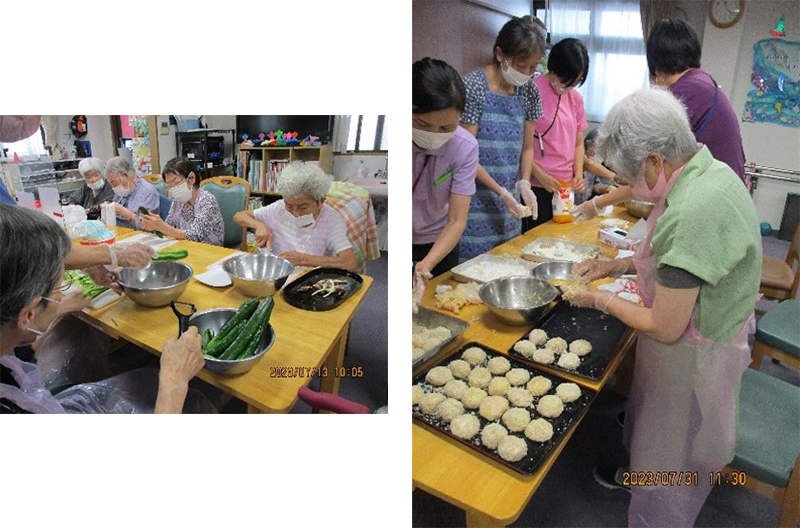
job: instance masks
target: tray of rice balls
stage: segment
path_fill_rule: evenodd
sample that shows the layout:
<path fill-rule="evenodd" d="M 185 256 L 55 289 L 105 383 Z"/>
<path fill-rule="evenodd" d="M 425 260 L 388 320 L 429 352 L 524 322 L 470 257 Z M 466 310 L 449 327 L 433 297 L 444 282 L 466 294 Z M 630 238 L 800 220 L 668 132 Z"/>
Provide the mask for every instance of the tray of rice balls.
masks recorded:
<path fill-rule="evenodd" d="M 607 369 L 613 355 L 630 331 L 629 327 L 616 318 L 597 310 L 571 306 L 565 302 L 560 302 L 540 324 L 509 350 L 509 355 L 531 365 L 542 365 L 592 380 L 599 380 Z"/>
<path fill-rule="evenodd" d="M 412 417 L 523 475 L 533 475 L 564 436 L 579 419 L 595 396 L 596 392 L 564 380 L 476 343 L 469 343 L 413 379 L 412 392 Z"/>

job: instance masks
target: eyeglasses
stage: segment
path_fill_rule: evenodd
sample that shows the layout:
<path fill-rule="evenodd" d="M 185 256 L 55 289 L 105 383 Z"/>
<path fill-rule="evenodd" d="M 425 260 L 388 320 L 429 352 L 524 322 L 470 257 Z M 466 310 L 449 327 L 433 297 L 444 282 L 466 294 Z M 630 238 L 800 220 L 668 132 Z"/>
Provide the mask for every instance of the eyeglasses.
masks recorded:
<path fill-rule="evenodd" d="M 70 289 L 74 283 L 75 282 L 71 279 L 67 281 L 67 283 L 63 285 L 56 288 L 56 290 L 62 293 L 63 293 Z"/>

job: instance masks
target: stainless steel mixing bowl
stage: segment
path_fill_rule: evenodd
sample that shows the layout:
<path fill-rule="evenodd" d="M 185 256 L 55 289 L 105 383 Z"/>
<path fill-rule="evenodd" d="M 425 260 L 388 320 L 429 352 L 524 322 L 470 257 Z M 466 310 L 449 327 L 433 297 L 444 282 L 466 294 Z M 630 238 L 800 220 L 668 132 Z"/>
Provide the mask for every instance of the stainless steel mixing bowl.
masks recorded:
<path fill-rule="evenodd" d="M 523 326 L 535 323 L 547 310 L 550 304 L 558 295 L 557 289 L 544 280 L 532 277 L 508 277 L 494 280 L 484 284 L 479 291 L 480 298 L 501 321 L 508 325 Z"/>
<path fill-rule="evenodd" d="M 634 199 L 623 203 L 628 213 L 633 216 L 639 218 L 647 219 L 655 204 L 652 203 Z"/>
<path fill-rule="evenodd" d="M 176 300 L 181 296 L 188 286 L 190 279 L 193 275 L 193 269 L 185 263 L 179 262 L 160 262 L 151 263 L 149 267 L 143 269 L 123 268 L 119 272 L 119 278 L 118 282 L 129 298 L 138 304 L 149 307 L 160 307 L 168 305 L 171 301 Z"/>
<path fill-rule="evenodd" d="M 255 355 L 242 360 L 222 360 L 205 358 L 205 368 L 213 372 L 227 375 L 242 374 L 252 369 L 264 356 L 274 343 L 276 335 L 270 323 L 259 344 Z M 237 310 L 232 308 L 217 308 L 198 312 L 189 318 L 188 325 L 198 327 L 198 332 L 202 335 L 206 329 L 211 329 L 216 335 L 223 325 L 234 316 Z"/>
<path fill-rule="evenodd" d="M 251 297 L 273 296 L 285 283 L 289 275 L 294 271 L 294 267 L 288 260 L 274 255 L 262 254 L 246 254 L 229 259 L 224 263 L 223 268 L 230 276 L 235 288 L 244 295 Z"/>
<path fill-rule="evenodd" d="M 553 279 L 570 280 L 574 263 L 569 261 L 551 261 L 542 263 L 532 269 L 531 276 L 548 282 Z"/>

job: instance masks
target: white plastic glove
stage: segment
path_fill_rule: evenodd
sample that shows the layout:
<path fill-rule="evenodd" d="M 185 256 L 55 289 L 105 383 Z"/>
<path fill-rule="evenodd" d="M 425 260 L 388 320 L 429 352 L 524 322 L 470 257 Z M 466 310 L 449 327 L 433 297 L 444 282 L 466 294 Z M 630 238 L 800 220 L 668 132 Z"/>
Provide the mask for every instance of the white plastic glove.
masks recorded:
<path fill-rule="evenodd" d="M 609 305 L 616 295 L 609 291 L 572 291 L 564 294 L 563 298 L 568 301 L 571 305 L 586 308 L 593 308 L 606 313 Z"/>
<path fill-rule="evenodd" d="M 516 199 L 511 194 L 507 189 L 503 188 L 500 193 L 499 196 L 502 201 L 510 214 L 517 218 L 521 218 L 525 216 L 525 211 L 522 205 L 518 203 Z"/>
<path fill-rule="evenodd" d="M 516 182 L 516 187 L 520 193 L 523 202 L 531 211 L 531 218 L 535 221 L 538 217 L 538 203 L 535 195 L 532 190 L 530 181 L 524 180 L 520 180 Z"/>
<path fill-rule="evenodd" d="M 587 284 L 592 281 L 607 277 L 616 278 L 624 274 L 628 271 L 628 259 L 623 259 L 607 260 L 591 259 L 577 264 L 573 267 L 573 275 L 579 278 L 579 282 L 583 284 Z"/>
<path fill-rule="evenodd" d="M 594 198 L 570 209 L 570 213 L 576 222 L 589 220 L 594 218 L 600 214 L 600 212 L 595 202 L 596 198 Z"/>
<path fill-rule="evenodd" d="M 414 265 L 413 289 L 414 295 L 414 305 L 418 305 L 421 304 L 427 285 L 428 280 L 433 277 L 431 272 L 419 262 Z"/>
<path fill-rule="evenodd" d="M 115 244 L 116 248 L 109 246 L 112 256 L 112 265 L 116 264 L 120 267 L 140 268 L 144 268 L 148 266 L 153 258 L 157 256 L 156 251 L 151 247 L 145 244 L 137 242 L 131 242 L 126 244 L 124 243 Z M 116 250 L 116 263 L 114 261 L 114 250 Z"/>

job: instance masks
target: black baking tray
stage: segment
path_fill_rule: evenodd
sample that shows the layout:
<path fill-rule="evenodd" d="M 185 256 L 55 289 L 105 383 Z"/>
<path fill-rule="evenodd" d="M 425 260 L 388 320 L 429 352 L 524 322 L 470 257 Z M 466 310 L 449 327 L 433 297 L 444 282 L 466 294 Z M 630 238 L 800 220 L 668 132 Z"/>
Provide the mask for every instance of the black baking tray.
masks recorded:
<path fill-rule="evenodd" d="M 364 279 L 359 275 L 344 269 L 330 268 L 317 268 L 298 278 L 283 288 L 283 296 L 287 303 L 297 308 L 315 312 L 332 310 L 337 307 L 361 288 Z M 346 279 L 345 292 L 324 297 L 320 295 L 312 296 L 313 291 L 299 291 L 300 288 L 306 285 L 312 285 L 319 280 L 326 279 Z"/>
<path fill-rule="evenodd" d="M 608 367 L 612 357 L 631 330 L 617 318 L 597 310 L 572 306 L 565 302 L 560 302 L 537 327 L 545 331 L 549 338 L 561 337 L 569 343 L 580 338 L 591 342 L 592 350 L 588 355 L 581 357 L 581 363 L 576 370 L 567 370 L 554 363 L 541 366 L 558 370 L 595 381 L 601 379 Z M 530 359 L 526 358 L 511 347 L 508 354 L 529 365 L 541 365 Z"/>
<path fill-rule="evenodd" d="M 445 435 L 471 448 L 497 462 L 521 474 L 528 476 L 533 475 L 556 447 L 562 439 L 583 415 L 596 396 L 596 391 L 581 386 L 581 397 L 576 401 L 564 404 L 564 410 L 558 418 L 545 418 L 553 425 L 554 435 L 549 441 L 542 443 L 532 441 L 525 436 L 524 432 L 512 433 L 526 441 L 528 448 L 527 456 L 518 462 L 510 462 L 502 459 L 496 451 L 483 446 L 480 440 L 480 431 L 469 441 L 456 436 L 450 432 L 449 425 L 436 417 L 427 415 L 421 412 L 418 406 L 412 406 L 412 418 L 433 428 Z M 428 392 L 436 391 L 441 392 L 442 388 L 432 386 L 425 381 L 425 376 L 430 369 L 436 366 L 446 366 L 449 362 L 459 358 L 466 349 L 472 347 L 479 347 L 487 353 L 487 359 L 482 366 L 486 366 L 489 359 L 500 356 L 508 359 L 512 368 L 522 368 L 531 372 L 531 379 L 535 376 L 543 376 L 551 380 L 553 385 L 546 395 L 555 395 L 555 390 L 558 384 L 569 381 L 533 366 L 523 363 L 485 346 L 473 342 L 465 344 L 454 353 L 434 364 L 413 378 L 413 384 L 419 384 Z M 535 409 L 540 397 L 534 397 L 531 406 L 527 408 L 531 413 L 532 419 L 543 418 Z M 465 410 L 465 414 L 474 414 L 481 422 L 481 430 L 491 422 L 480 416 L 477 410 Z M 503 425 L 501 419 L 496 422 Z"/>

